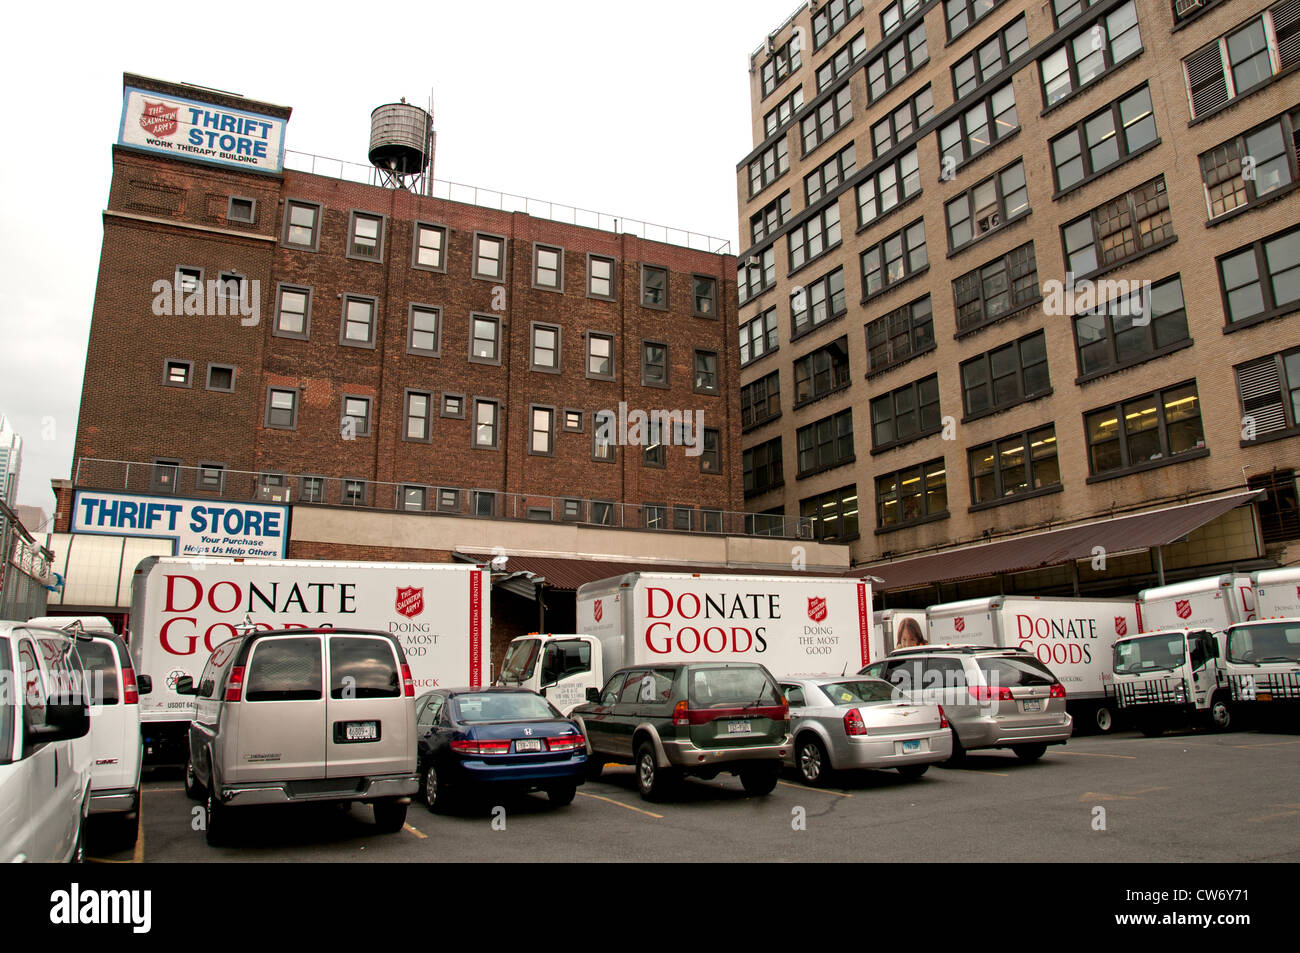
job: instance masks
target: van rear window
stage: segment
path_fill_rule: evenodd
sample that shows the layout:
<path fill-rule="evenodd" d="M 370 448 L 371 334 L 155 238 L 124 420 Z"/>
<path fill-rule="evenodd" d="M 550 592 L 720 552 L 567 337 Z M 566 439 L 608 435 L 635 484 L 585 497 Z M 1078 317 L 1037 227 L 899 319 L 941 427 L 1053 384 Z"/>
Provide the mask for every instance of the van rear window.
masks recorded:
<path fill-rule="evenodd" d="M 987 685 L 1005 687 L 1050 685 L 1056 682 L 1056 678 L 1048 668 L 1033 658 L 987 657 L 976 660 Z"/>
<path fill-rule="evenodd" d="M 387 640 L 376 638 L 331 636 L 329 640 L 331 665 L 330 686 L 330 697 L 334 699 L 399 697 L 402 693 L 402 686 L 392 645 Z"/>
<path fill-rule="evenodd" d="M 86 671 L 91 704 L 112 705 L 119 704 L 120 696 L 116 649 L 109 643 L 95 641 L 79 643 L 78 651 Z"/>
<path fill-rule="evenodd" d="M 706 667 L 690 668 L 688 675 L 689 702 L 692 707 L 705 708 L 729 707 L 748 705 L 780 705 L 779 689 L 763 669 L 755 667 Z"/>
<path fill-rule="evenodd" d="M 249 702 L 270 701 L 316 700 L 322 698 L 321 643 L 320 638 L 272 638 L 257 641 L 252 652 L 244 697 Z"/>

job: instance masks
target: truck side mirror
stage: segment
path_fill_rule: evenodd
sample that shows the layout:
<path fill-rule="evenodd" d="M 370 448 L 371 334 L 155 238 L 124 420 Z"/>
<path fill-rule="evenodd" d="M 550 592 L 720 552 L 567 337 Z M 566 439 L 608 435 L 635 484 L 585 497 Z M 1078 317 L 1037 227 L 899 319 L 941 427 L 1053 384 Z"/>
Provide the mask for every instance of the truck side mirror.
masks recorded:
<path fill-rule="evenodd" d="M 194 687 L 192 677 L 188 676 L 181 676 L 177 681 L 174 691 L 179 695 L 197 695 L 197 691 Z"/>
<path fill-rule="evenodd" d="M 586 692 L 586 700 L 590 703 L 599 703 L 601 699 L 601 694 L 600 689 L 593 687 L 587 687 Z"/>
<path fill-rule="evenodd" d="M 150 676 L 146 675 L 139 675 L 137 678 L 137 688 L 138 694 L 144 695 L 151 694 L 152 690 L 152 680 Z"/>

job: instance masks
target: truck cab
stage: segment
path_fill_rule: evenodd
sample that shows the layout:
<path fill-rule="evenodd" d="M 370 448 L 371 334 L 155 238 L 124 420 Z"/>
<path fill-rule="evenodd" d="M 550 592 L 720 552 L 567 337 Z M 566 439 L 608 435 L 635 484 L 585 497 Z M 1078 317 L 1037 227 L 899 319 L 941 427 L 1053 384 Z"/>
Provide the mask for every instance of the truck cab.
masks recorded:
<path fill-rule="evenodd" d="M 494 684 L 501 686 L 528 688 L 543 696 L 566 716 L 576 707 L 587 701 L 587 688 L 600 689 L 604 682 L 602 651 L 600 641 L 592 635 L 536 632 L 513 639 L 508 646 L 502 668 Z"/>
<path fill-rule="evenodd" d="M 1233 703 L 1258 708 L 1264 704 L 1273 709 L 1287 702 L 1294 704 L 1300 701 L 1300 618 L 1252 621 L 1229 626 L 1222 635 L 1224 646 L 1223 667 Z"/>
<path fill-rule="evenodd" d="M 1198 720 L 1217 730 L 1226 730 L 1232 722 L 1231 701 L 1223 661 L 1222 635 L 1203 628 L 1176 628 L 1144 633 L 1116 640 L 1112 650 L 1113 690 L 1117 706 L 1132 716 L 1134 723 L 1144 735 L 1155 736 L 1177 723 Z"/>

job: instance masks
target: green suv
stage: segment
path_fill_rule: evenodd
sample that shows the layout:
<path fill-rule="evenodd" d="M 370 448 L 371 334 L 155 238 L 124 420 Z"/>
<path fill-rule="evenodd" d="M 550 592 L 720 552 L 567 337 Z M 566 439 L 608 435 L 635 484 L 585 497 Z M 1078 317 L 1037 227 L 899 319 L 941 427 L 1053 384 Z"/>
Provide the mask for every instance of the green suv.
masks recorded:
<path fill-rule="evenodd" d="M 588 746 L 588 777 L 596 780 L 606 762 L 635 765 L 640 795 L 648 801 L 666 796 L 685 774 L 710 781 L 723 771 L 738 775 L 747 793 L 766 796 L 774 789 L 791 743 L 788 706 L 771 674 L 762 665 L 751 663 L 669 663 L 628 667 L 614 673 L 602 690 L 588 689 L 588 703 L 574 709 L 571 716 L 581 724 Z"/>

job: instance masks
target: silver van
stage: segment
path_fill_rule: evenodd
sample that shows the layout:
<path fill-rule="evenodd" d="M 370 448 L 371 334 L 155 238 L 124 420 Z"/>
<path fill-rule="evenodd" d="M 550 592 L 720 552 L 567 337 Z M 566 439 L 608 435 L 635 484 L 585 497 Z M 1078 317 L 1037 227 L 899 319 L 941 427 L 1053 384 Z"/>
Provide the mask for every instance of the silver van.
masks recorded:
<path fill-rule="evenodd" d="M 241 634 L 215 647 L 196 687 L 188 676 L 178 679 L 176 693 L 195 697 L 196 714 L 189 731 L 189 757 L 186 767 L 186 793 L 206 804 L 206 839 L 213 846 L 227 842 L 230 809 L 237 806 L 329 801 L 370 803 L 378 830 L 387 834 L 402 830 L 411 797 L 418 789 L 413 683 L 403 650 L 395 637 L 379 631 L 328 629 L 288 629 Z"/>

